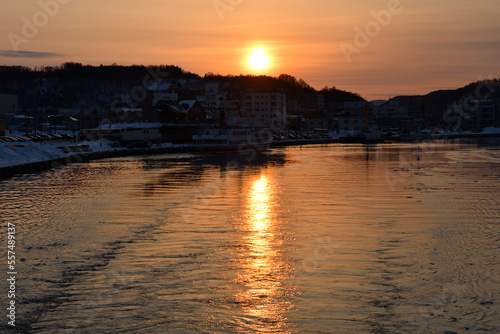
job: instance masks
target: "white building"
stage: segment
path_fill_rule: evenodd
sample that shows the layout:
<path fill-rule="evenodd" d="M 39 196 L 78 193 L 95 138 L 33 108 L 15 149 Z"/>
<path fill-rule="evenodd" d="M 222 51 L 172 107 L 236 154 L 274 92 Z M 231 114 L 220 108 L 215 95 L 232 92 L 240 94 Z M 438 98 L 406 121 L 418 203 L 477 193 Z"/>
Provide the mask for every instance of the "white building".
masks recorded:
<path fill-rule="evenodd" d="M 197 100 L 201 103 L 204 108 L 207 115 L 207 119 L 215 120 L 220 119 L 220 115 L 224 116 L 226 120 L 232 118 L 240 116 L 239 104 L 237 100 L 228 99 L 227 93 L 219 90 L 219 84 L 214 82 L 205 84 L 205 95 L 201 96 L 197 96 Z"/>
<path fill-rule="evenodd" d="M 270 128 L 273 130 L 278 130 L 283 129 L 286 125 L 286 118 L 287 114 L 286 107 L 286 95 L 283 93 L 248 93 L 244 95 L 243 102 L 243 112 L 247 116 L 265 120 Z"/>
<path fill-rule="evenodd" d="M 216 83 L 207 83 L 205 86 L 205 103 L 207 108 L 217 108 L 219 107 L 218 102 L 219 98 L 218 97 L 218 84 Z"/>

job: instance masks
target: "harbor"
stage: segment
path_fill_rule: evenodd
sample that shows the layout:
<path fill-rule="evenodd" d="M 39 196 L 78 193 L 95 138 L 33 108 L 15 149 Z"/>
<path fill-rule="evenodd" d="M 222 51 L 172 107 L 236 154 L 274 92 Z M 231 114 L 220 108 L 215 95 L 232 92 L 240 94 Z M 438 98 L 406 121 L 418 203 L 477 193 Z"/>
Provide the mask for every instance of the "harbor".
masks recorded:
<path fill-rule="evenodd" d="M 109 158 L 67 165 L 33 174 L 17 175 L 0 182 L 0 203 L 4 219 L 16 225 L 17 278 L 16 287 L 16 329 L 20 332 L 114 332 L 118 325 L 132 332 L 270 332 L 281 333 L 329 332 L 334 328 L 336 333 L 368 332 L 498 332 L 495 259 L 498 229 L 498 146 L 488 141 L 479 143 L 451 140 L 428 143 L 334 144 L 275 147 L 248 160 L 248 156 L 179 153 Z"/>
<path fill-rule="evenodd" d="M 500 238 L 500 85 L 499 0 L 469 1 L 283 1 L 214 0 L 210 1 L 96 1 L 42 0 L 34 1 L 5 1 L 0 16 L 2 36 L 0 40 L 0 209 L 2 260 L 0 279 L 1 334 L 192 334 L 323 334 L 500 334 Z"/>

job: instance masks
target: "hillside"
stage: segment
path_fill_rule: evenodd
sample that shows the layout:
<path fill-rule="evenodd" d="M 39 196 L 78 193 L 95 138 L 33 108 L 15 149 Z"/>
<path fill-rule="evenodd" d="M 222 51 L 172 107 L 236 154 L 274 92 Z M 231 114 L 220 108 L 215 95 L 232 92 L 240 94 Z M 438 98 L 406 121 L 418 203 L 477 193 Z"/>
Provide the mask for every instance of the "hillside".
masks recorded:
<path fill-rule="evenodd" d="M 125 66 L 114 65 L 104 66 L 93 66 L 76 63 L 65 63 L 57 67 L 45 67 L 32 69 L 18 66 L 0 66 L 0 93 L 14 94 L 18 95 L 19 105 L 24 111 L 33 111 L 42 108 L 69 108 L 74 109 L 109 108 L 117 99 L 125 106 L 141 107 L 148 89 L 165 83 L 186 88 L 186 92 L 193 94 L 204 94 L 205 84 L 215 82 L 219 84 L 219 89 L 227 93 L 233 98 L 238 99 L 245 91 L 282 91 L 287 94 L 287 98 L 300 100 L 303 96 L 313 93 L 323 94 L 326 104 L 347 101 L 363 101 L 362 97 L 357 94 L 340 90 L 333 87 L 317 91 L 302 80 L 285 74 L 278 77 L 242 75 L 238 76 L 226 76 L 207 74 L 203 77 L 183 70 L 176 66 L 167 65 L 155 66 L 145 66 L 141 65 Z"/>
<path fill-rule="evenodd" d="M 398 96 L 393 98 L 396 100 L 403 101 L 414 100 L 417 98 L 421 98 L 421 103 L 425 105 L 450 105 L 464 99 L 470 98 L 474 100 L 491 99 L 495 100 L 500 98 L 500 78 L 496 79 L 486 80 L 471 83 L 463 87 L 452 90 L 439 90 L 431 92 L 425 95 L 411 96 Z"/>

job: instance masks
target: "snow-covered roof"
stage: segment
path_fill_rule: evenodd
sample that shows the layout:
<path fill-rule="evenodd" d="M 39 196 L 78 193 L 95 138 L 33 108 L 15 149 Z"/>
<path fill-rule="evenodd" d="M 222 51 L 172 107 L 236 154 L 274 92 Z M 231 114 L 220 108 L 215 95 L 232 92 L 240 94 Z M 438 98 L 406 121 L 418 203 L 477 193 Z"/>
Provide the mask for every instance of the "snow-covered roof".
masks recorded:
<path fill-rule="evenodd" d="M 125 112 L 132 112 L 130 113 L 137 112 L 142 112 L 142 108 L 123 108 L 121 109 Z"/>
<path fill-rule="evenodd" d="M 184 109 L 187 112 L 192 109 L 195 104 L 196 104 L 197 100 L 185 100 L 183 101 L 179 101 L 179 103 Z"/>
<path fill-rule="evenodd" d="M 168 82 L 162 82 L 158 83 L 156 80 L 148 85 L 148 89 L 152 91 L 167 91 L 170 87 L 171 84 Z"/>

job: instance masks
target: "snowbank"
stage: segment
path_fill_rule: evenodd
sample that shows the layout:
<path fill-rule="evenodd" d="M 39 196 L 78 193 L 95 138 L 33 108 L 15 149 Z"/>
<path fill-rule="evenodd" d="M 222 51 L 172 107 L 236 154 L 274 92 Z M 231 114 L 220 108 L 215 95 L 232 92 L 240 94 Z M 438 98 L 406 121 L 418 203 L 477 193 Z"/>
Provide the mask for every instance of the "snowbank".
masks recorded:
<path fill-rule="evenodd" d="M 487 127 L 486 129 L 485 127 L 481 133 L 486 134 L 500 134 L 500 128 L 492 127 Z"/>
<path fill-rule="evenodd" d="M 76 154 L 73 152 L 67 152 L 57 147 L 74 146 L 76 143 L 64 142 L 42 142 L 44 143 L 27 141 L 25 142 L 20 142 L 0 143 L 0 167 L 14 166 L 28 163 L 44 161 L 68 157 L 68 156 Z M 99 141 L 87 142 L 79 142 L 78 145 L 88 145 L 88 146 L 92 152 L 106 151 L 115 149 L 110 146 L 110 142 L 107 140 L 102 140 L 102 145 Z"/>

